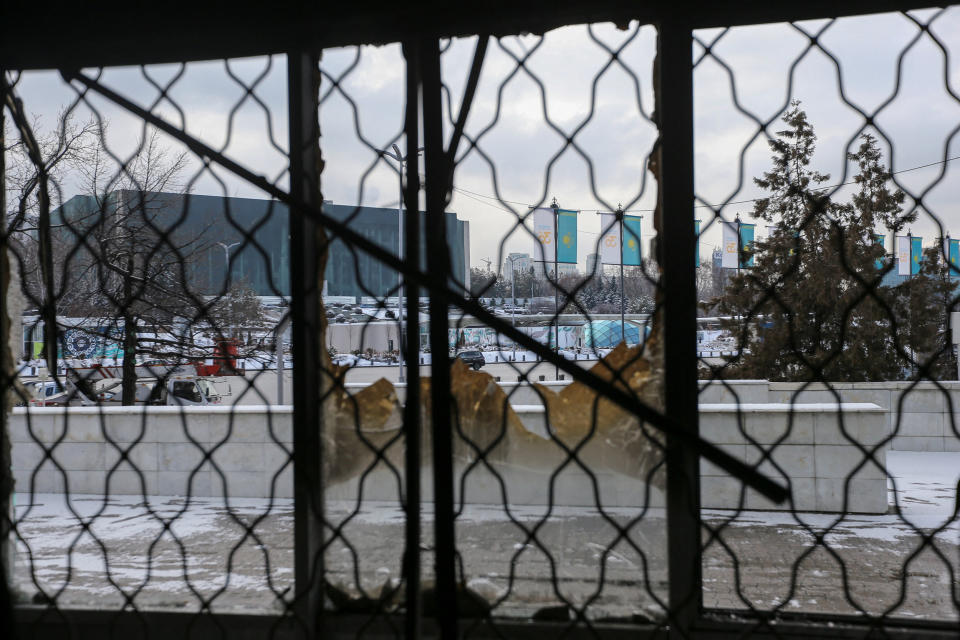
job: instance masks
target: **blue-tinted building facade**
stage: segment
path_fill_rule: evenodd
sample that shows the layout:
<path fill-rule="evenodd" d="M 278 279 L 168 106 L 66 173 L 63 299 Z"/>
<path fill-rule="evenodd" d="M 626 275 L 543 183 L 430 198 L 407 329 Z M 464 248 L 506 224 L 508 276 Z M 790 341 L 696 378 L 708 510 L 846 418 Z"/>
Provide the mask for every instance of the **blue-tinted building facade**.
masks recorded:
<path fill-rule="evenodd" d="M 139 207 L 141 194 L 135 191 L 117 191 L 107 195 L 99 213 L 100 206 L 92 196 L 76 196 L 52 213 L 54 221 L 73 221 L 64 233 L 82 234 L 86 225 L 99 217 L 108 220 L 118 210 L 141 210 L 150 219 L 151 233 L 169 236 L 171 246 L 185 246 L 187 285 L 197 295 L 213 295 L 224 291 L 229 253 L 230 275 L 234 281 L 242 279 L 260 296 L 287 296 L 290 292 L 290 263 L 289 212 L 286 204 L 270 200 L 185 194 L 147 193 Z M 376 296 L 395 295 L 397 273 L 361 251 L 350 249 L 341 239 L 333 238 L 330 246 L 325 275 L 327 296 Z M 324 202 L 322 211 L 396 255 L 399 236 L 397 209 L 358 207 Z M 469 276 L 469 224 L 448 211 L 446 222 L 446 236 L 451 255 L 451 273 L 456 282 L 464 284 Z M 421 247 L 425 247 L 426 221 L 421 211 Z M 425 253 L 421 252 L 421 268 L 425 268 Z"/>

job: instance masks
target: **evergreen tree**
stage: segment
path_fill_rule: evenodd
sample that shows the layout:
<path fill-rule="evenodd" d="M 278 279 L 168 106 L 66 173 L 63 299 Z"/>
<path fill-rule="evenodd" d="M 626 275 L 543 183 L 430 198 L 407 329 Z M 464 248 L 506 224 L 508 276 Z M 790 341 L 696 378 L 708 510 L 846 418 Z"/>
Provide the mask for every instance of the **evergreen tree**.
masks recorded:
<path fill-rule="evenodd" d="M 891 192 L 887 184 L 891 177 L 890 173 L 881 163 L 882 154 L 878 147 L 876 138 L 868 132 L 861 136 L 862 141 L 857 153 L 848 154 L 848 159 L 858 164 L 859 172 L 853 181 L 861 187 L 852 198 L 853 205 L 865 215 L 870 214 L 876 223 L 889 230 L 894 238 L 904 227 L 918 219 L 916 210 L 906 213 L 901 209 L 906 196 L 899 188 Z"/>
<path fill-rule="evenodd" d="M 883 250 L 872 241 L 877 218 L 871 205 L 834 203 L 819 187 L 830 177 L 809 167 L 816 147 L 816 134 L 796 100 L 782 118 L 786 126 L 770 143 L 773 167 L 754 182 L 770 195 L 755 202 L 752 215 L 777 226 L 768 239 L 754 246 L 755 266 L 732 278 L 720 309 L 734 316 L 742 353 L 730 372 L 745 377 L 785 380 L 855 381 L 897 379 L 901 370 L 891 332 L 891 318 L 884 307 L 875 262 Z M 866 196 L 872 203 L 879 196 Z"/>
<path fill-rule="evenodd" d="M 890 296 L 898 315 L 898 333 L 901 337 L 900 346 L 906 353 L 908 370 L 911 375 L 934 380 L 955 379 L 957 374 L 956 361 L 948 335 L 949 313 L 953 310 L 958 282 L 951 277 L 949 265 L 943 260 L 939 241 L 936 246 L 927 248 L 924 252 L 919 273 L 914 275 L 891 291 Z"/>

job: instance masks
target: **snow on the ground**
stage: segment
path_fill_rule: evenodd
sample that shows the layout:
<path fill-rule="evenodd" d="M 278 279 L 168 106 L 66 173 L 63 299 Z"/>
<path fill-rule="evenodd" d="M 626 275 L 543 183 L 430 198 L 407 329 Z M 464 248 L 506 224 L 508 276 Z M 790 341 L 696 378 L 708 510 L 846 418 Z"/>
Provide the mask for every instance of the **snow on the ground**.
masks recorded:
<path fill-rule="evenodd" d="M 903 515 L 911 521 L 922 521 L 935 520 L 956 513 L 960 475 L 960 452 L 927 452 L 891 451 L 887 454 L 887 467 L 892 480 L 888 481 L 891 495 L 890 503 L 895 504 L 894 495 Z"/>
<path fill-rule="evenodd" d="M 292 500 L 202 498 L 82 495 L 15 494 L 18 535 L 16 583 L 21 590 L 32 593 L 35 579 L 50 593 L 64 585 L 70 568 L 69 588 L 58 601 L 63 605 L 93 603 L 103 608 L 122 605 L 117 584 L 128 592 L 143 586 L 137 601 L 148 607 L 195 607 L 197 599 L 185 585 L 208 597 L 225 589 L 216 609 L 241 607 L 251 609 L 276 606 L 292 579 Z M 890 582 L 865 563 L 884 562 L 883 571 L 896 571 L 921 541 L 918 532 L 937 531 L 935 539 L 942 552 L 953 555 L 960 538 L 956 499 L 960 472 L 960 453 L 887 452 L 891 491 L 891 512 L 881 515 L 704 510 L 702 518 L 714 528 L 721 524 L 741 560 L 744 575 L 769 589 L 771 580 L 788 579 L 792 569 L 788 551 L 799 555 L 815 541 L 811 533 L 822 533 L 833 553 L 849 554 L 850 567 L 869 590 Z M 558 554 L 573 554 L 582 546 L 587 556 L 577 557 L 584 575 L 576 579 L 591 582 L 591 557 L 606 556 L 607 562 L 617 564 L 622 547 L 606 552 L 607 540 L 596 537 L 607 518 L 626 523 L 641 515 L 639 508 L 607 508 L 601 516 L 595 507 L 510 506 L 509 515 L 502 505 L 470 504 L 460 510 L 456 523 L 468 556 L 481 555 L 484 562 L 506 562 L 499 547 L 514 543 L 496 538 L 515 531 L 514 522 L 534 524 L 545 518 L 572 538 Z M 379 583 L 400 574 L 377 568 L 396 555 L 382 545 L 383 536 L 401 529 L 405 514 L 396 502 L 327 501 L 327 516 L 332 524 L 349 522 L 349 533 L 362 554 L 369 553 L 378 573 L 364 578 Z M 938 581 L 928 583 L 928 600 L 898 609 L 897 615 L 942 615 L 953 607 Z M 649 508 L 643 514 L 641 536 L 663 536 L 667 519 L 663 508 Z M 825 556 L 803 569 L 830 589 L 829 576 L 838 568 Z M 704 569 L 720 577 L 729 558 L 714 547 Z M 725 604 L 721 577 L 709 579 L 709 596 Z M 333 567 L 348 577 L 352 555 L 332 557 Z M 906 567 L 921 578 L 943 564 L 927 557 L 927 567 Z M 432 504 L 424 503 L 421 514 L 428 530 L 433 519 Z M 597 544 L 597 553 L 590 557 L 590 543 Z M 477 585 L 493 593 L 499 586 Z M 249 538 L 246 528 L 252 528 L 258 539 Z M 105 578 L 108 560 L 111 581 Z M 622 575 L 628 585 L 632 573 Z M 626 603 L 636 594 L 625 594 Z M 629 562 L 618 568 L 627 572 Z"/>

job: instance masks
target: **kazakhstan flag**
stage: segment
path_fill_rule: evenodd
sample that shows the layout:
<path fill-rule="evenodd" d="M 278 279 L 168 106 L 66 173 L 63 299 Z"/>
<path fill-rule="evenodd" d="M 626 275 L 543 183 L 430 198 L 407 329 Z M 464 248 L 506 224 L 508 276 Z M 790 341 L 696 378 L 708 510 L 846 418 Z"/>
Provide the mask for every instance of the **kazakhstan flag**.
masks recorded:
<path fill-rule="evenodd" d="M 950 269 L 950 275 L 953 277 L 960 275 L 960 239 L 950 239 L 949 244 L 948 253 Z"/>
<path fill-rule="evenodd" d="M 623 264 L 626 266 L 640 266 L 642 254 L 641 247 L 641 228 L 642 216 L 634 216 L 624 215 L 623 220 L 623 236 L 622 240 L 623 244 L 622 248 Z"/>
<path fill-rule="evenodd" d="M 911 254 L 911 275 L 919 274 L 922 257 L 922 238 L 917 236 L 911 236 L 910 252 Z"/>
<path fill-rule="evenodd" d="M 557 245 L 557 262 L 562 263 L 577 263 L 577 211 L 560 209 L 557 213 L 557 234 L 559 241 Z"/>
<path fill-rule="evenodd" d="M 875 234 L 874 237 L 875 243 L 879 245 L 881 249 L 885 249 L 885 234 Z M 883 269 L 883 257 L 875 259 L 875 267 L 878 271 Z"/>
<path fill-rule="evenodd" d="M 750 224 L 740 223 L 740 243 L 741 247 L 740 252 L 740 266 L 743 268 L 753 267 L 755 262 L 753 251 L 755 228 L 755 224 Z"/>
<path fill-rule="evenodd" d="M 695 266 L 699 267 L 700 263 L 699 244 L 700 228 L 701 220 L 695 220 L 696 249 L 695 260 Z"/>

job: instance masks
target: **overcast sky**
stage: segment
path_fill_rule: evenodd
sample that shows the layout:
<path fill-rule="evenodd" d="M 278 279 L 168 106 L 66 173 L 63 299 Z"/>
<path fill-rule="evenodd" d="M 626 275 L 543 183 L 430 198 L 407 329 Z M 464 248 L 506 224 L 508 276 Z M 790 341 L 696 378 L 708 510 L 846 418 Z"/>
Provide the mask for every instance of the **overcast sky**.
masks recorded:
<path fill-rule="evenodd" d="M 801 100 L 819 138 L 814 164 L 838 183 L 853 178 L 844 154 L 858 146 L 856 135 L 864 120 L 848 102 L 869 113 L 889 101 L 878 118 L 885 159 L 896 172 L 933 163 L 941 164 L 896 175 L 901 185 L 924 198 L 925 205 L 955 236 L 960 234 L 960 161 L 941 163 L 960 153 L 955 134 L 960 123 L 959 11 L 953 8 L 940 15 L 927 33 L 900 60 L 900 55 L 920 31 L 906 16 L 891 14 L 838 20 L 818 40 L 836 59 L 809 47 L 810 39 L 791 25 L 768 25 L 733 29 L 704 31 L 696 34 L 729 69 L 708 56 L 695 70 L 696 192 L 702 203 L 738 202 L 764 195 L 751 182 L 771 165 L 767 140 L 753 118 L 764 122 L 779 115 L 791 99 Z M 516 214 L 556 198 L 562 208 L 581 210 L 579 244 L 580 267 L 596 246 L 600 222 L 595 212 L 621 204 L 638 213 L 653 208 L 657 188 L 645 167 L 657 130 L 649 120 L 653 107 L 651 79 L 656 40 L 653 27 L 633 25 L 624 32 L 607 25 L 567 27 L 541 36 L 515 37 L 491 42 L 466 132 L 479 138 L 479 151 L 461 152 L 451 210 L 471 223 L 471 257 L 476 266 L 488 257 L 496 268 L 507 251 L 532 252 L 531 235 L 515 228 Z M 331 78 L 343 77 L 340 93 L 325 76 L 321 112 L 324 197 L 337 203 L 396 207 L 398 196 L 397 172 L 374 152 L 399 140 L 403 116 L 404 65 L 399 45 L 325 51 L 321 66 Z M 284 182 L 286 139 L 285 58 L 279 57 L 189 64 L 169 93 L 177 107 L 162 101 L 155 110 L 255 171 Z M 54 125 L 57 113 L 77 97 L 54 73 L 30 73 L 19 83 L 20 96 L 46 129 Z M 111 123 L 107 145 L 121 157 L 135 148 L 142 129 L 137 120 L 97 97 L 75 108 L 77 119 L 90 117 L 92 107 Z M 443 74 L 456 114 L 475 44 L 473 39 L 452 41 L 443 56 Z M 260 192 L 220 169 L 202 171 L 194 160 L 190 182 L 193 193 L 264 197 Z M 108 69 L 102 79 L 143 105 L 153 105 L 159 93 L 138 68 Z M 149 67 L 148 76 L 161 86 L 182 71 L 178 65 Z M 700 254 L 706 256 L 720 240 L 718 224 L 704 231 Z M 749 220 L 750 202 L 724 206 L 723 217 Z M 928 239 L 937 233 L 933 217 L 925 214 L 912 230 Z M 796 25 L 812 35 L 827 23 L 820 21 Z M 698 208 L 704 227 L 714 217 L 708 208 Z M 564 148 L 564 136 L 576 132 L 576 147 Z M 921 23 L 930 20 L 933 10 L 912 13 Z M 650 213 L 644 213 L 645 245 L 651 231 Z M 231 74 L 244 84 L 256 84 L 253 100 Z M 621 50 L 615 65 L 604 47 Z M 767 130 L 771 135 L 781 126 L 777 119 Z M 692 54 L 699 59 L 704 49 L 698 44 Z M 529 55 L 525 70 L 516 61 Z"/>

